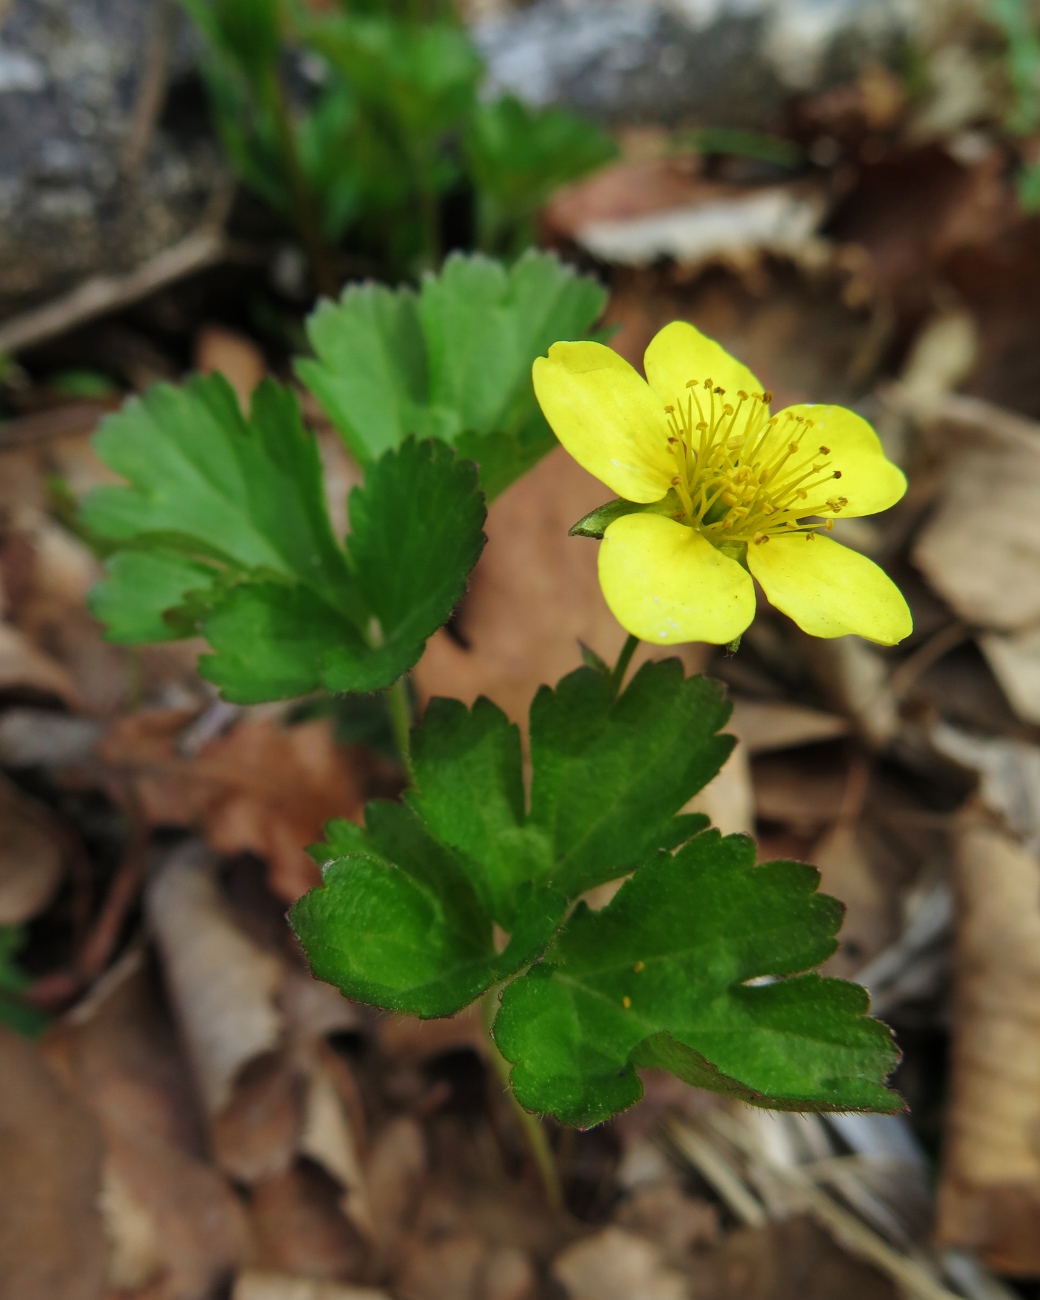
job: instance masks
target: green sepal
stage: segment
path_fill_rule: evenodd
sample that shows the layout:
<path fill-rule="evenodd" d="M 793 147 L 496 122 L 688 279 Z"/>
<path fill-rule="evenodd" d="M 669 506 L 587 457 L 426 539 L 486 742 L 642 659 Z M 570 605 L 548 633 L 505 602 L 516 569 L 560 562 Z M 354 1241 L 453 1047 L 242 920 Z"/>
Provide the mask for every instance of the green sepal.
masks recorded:
<path fill-rule="evenodd" d="M 608 526 L 617 519 L 633 513 L 653 513 L 671 516 L 681 511 L 681 504 L 672 490 L 659 502 L 647 503 L 635 503 L 618 497 L 598 507 L 576 522 L 569 530 L 569 535 L 601 540 Z"/>
<path fill-rule="evenodd" d="M 804 973 L 832 954 L 844 911 L 839 901 L 817 893 L 819 873 L 801 863 L 775 862 L 756 867 L 754 841 L 710 831 L 696 837 L 674 855 L 663 854 L 637 871 L 602 912 L 579 904 L 541 963 L 506 988 L 494 1026 L 495 1042 L 514 1067 L 511 1082 L 522 1105 L 580 1127 L 590 1127 L 638 1101 L 643 1092 L 636 1068 L 660 1065 L 696 1085 L 774 1109 L 902 1111 L 904 1104 L 884 1083 L 899 1058 L 887 1027 L 867 1016 L 868 993 L 857 985 Z M 772 976 L 774 983 L 748 984 Z"/>

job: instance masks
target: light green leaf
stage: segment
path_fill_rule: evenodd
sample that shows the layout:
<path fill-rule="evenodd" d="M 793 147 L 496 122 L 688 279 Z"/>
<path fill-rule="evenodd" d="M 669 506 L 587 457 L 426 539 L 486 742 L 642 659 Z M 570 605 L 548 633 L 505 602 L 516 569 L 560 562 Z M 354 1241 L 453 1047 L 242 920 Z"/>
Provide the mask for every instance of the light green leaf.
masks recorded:
<path fill-rule="evenodd" d="M 489 496 L 506 486 L 555 444 L 534 399 L 530 373 L 532 361 L 558 339 L 584 337 L 602 310 L 606 296 L 596 281 L 577 275 L 550 254 L 529 252 L 510 269 L 482 256 L 448 258 L 439 276 L 425 276 L 418 297 L 409 288 L 395 292 L 369 285 L 348 287 L 338 304 L 323 303 L 309 320 L 308 333 L 317 358 L 298 362 L 298 375 L 317 397 L 355 455 L 363 463 L 414 433 L 452 443 L 481 462 L 481 483 Z"/>
<path fill-rule="evenodd" d="M 449 617 L 483 544 L 484 507 L 474 467 L 441 442 L 418 443 L 412 439 L 370 464 L 365 484 L 353 491 L 349 504 L 352 533 L 345 551 L 333 537 L 327 514 L 321 465 L 313 437 L 303 428 L 294 395 L 269 382 L 256 391 L 250 420 L 243 419 L 231 390 L 220 376 L 209 376 L 177 389 L 161 385 L 107 421 L 95 443 L 101 457 L 132 485 L 97 489 L 83 504 L 83 523 L 94 535 L 128 548 L 108 561 L 108 577 L 92 596 L 92 607 L 115 639 L 137 643 L 203 632 L 215 653 L 202 659 L 200 670 L 231 699 L 245 703 L 302 695 L 320 688 L 367 692 L 387 686 L 416 662 L 428 637 Z"/>
<path fill-rule="evenodd" d="M 91 590 L 88 601 L 92 614 L 105 624 L 108 640 L 130 644 L 153 643 L 182 638 L 186 631 L 175 619 L 166 617 L 183 605 L 190 592 L 211 589 L 218 572 L 215 568 L 199 563 L 173 551 L 119 551 L 105 563 L 106 578 Z"/>
<path fill-rule="evenodd" d="M 580 903 L 541 963 L 505 989 L 494 1027 L 495 1041 L 514 1067 L 511 1084 L 527 1109 L 551 1113 L 566 1123 L 586 1128 L 633 1104 L 643 1094 L 636 1067 L 663 1066 L 696 1085 L 776 1109 L 902 1111 L 903 1103 L 884 1083 L 899 1058 L 886 1026 L 867 1017 L 868 995 L 857 985 L 805 973 L 832 954 L 843 911 L 840 902 L 817 893 L 818 872 L 800 863 L 778 862 L 755 867 L 755 844 L 746 836 L 721 837 L 713 831 L 698 836 L 673 856 L 663 854 L 636 872 L 607 907 L 596 914 Z M 773 983 L 747 983 L 776 976 Z"/>

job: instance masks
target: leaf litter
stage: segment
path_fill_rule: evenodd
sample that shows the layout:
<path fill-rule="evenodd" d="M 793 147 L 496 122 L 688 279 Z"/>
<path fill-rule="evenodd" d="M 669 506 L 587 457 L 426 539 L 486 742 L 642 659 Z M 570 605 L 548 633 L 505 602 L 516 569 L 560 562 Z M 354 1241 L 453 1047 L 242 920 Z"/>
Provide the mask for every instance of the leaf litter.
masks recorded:
<path fill-rule="evenodd" d="M 1017 216 L 999 145 L 965 163 L 948 141 L 921 143 L 898 100 L 864 87 L 803 104 L 790 130 L 809 146 L 824 131 L 842 158 L 803 191 L 719 177 L 704 162 L 625 162 L 555 200 L 543 225 L 550 242 L 600 257 L 617 349 L 635 361 L 658 326 L 678 316 L 717 336 L 790 402 L 807 395 L 858 404 L 911 475 L 907 502 L 845 541 L 884 563 L 910 594 L 919 631 L 904 651 L 884 652 L 852 640 L 810 647 L 782 617 L 762 614 L 735 655 L 683 646 L 684 665 L 728 683 L 740 748 L 698 805 L 728 832 L 755 827 L 763 856 L 813 861 L 848 914 L 832 969 L 868 985 L 906 1053 L 895 1080 L 911 1116 L 773 1116 L 705 1095 L 647 1068 L 641 1106 L 587 1133 L 550 1127 L 569 1200 L 566 1214 L 548 1212 L 471 1014 L 423 1023 L 350 1004 L 311 977 L 282 915 L 318 878 L 306 849 L 332 816 L 361 823 L 365 801 L 399 793 L 401 770 L 337 718 L 301 719 L 291 708 L 220 707 L 197 673 L 198 639 L 127 652 L 104 641 L 84 602 L 98 566 L 53 492 L 55 474 L 78 496 L 116 483 L 85 438 L 103 403 L 20 443 L 1 443 L 0 750 L 2 1016 L 43 1035 L 1 1034 L 7 1181 L 0 1265 L 10 1295 L 82 1300 L 378 1300 L 536 1300 L 542 1296 L 716 1300 L 1012 1294 L 990 1273 L 1037 1274 L 1037 971 L 1038 546 L 1034 544 L 1040 476 L 1033 303 L 1040 255 L 1035 225 Z M 559 450 L 510 487 L 526 436 L 519 431 L 487 519 L 488 544 L 450 624 L 432 636 L 414 674 L 420 698 L 491 696 L 523 730 L 519 761 L 530 770 L 529 708 L 538 686 L 578 666 L 581 643 L 610 661 L 623 640 L 597 592 L 594 545 L 565 533 L 602 496 Z M 185 360 L 225 375 L 244 409 L 276 351 L 215 302 L 194 319 L 178 360 L 126 333 L 103 343 L 130 387 L 177 374 Z M 337 461 L 340 487 L 327 512 L 341 538 L 356 467 Z M 776 195 L 798 204 L 794 224 L 777 225 Z M 934 1198 L 928 1178 L 940 1138 L 946 1149 Z M 433 421 L 439 393 L 422 392 L 415 405 Z M 438 327 L 432 305 L 421 323 L 432 348 Z"/>

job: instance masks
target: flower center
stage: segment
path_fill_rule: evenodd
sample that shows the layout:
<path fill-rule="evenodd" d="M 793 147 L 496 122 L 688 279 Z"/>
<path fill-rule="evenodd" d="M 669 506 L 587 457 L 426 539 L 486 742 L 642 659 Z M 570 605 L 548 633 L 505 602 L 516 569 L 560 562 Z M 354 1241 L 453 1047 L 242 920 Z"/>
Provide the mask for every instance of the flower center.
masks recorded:
<path fill-rule="evenodd" d="M 830 449 L 813 437 L 813 421 L 789 411 L 770 417 L 771 392 L 736 394 L 736 405 L 727 400 L 726 391 L 709 379 L 688 381 L 685 398 L 665 408 L 670 427 L 668 441 L 677 471 L 671 482 L 682 508 L 672 517 L 704 534 L 716 547 L 766 543 L 771 536 L 802 533 L 811 539 L 819 527 L 833 528 L 833 519 L 849 502 L 837 494 L 835 484 L 842 472 L 832 465 Z M 802 521 L 823 515 L 830 516 L 824 524 Z"/>

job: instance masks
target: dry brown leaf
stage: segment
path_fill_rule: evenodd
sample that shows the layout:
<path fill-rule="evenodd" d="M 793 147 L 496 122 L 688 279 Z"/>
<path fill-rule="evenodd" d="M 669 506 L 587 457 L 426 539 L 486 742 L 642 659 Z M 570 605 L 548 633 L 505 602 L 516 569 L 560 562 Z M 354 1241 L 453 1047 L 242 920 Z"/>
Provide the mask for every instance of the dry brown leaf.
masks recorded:
<path fill-rule="evenodd" d="M 998 631 L 1014 631 L 1040 622 L 1040 426 L 1034 426 L 1035 448 L 1023 443 L 992 440 L 986 445 L 967 446 L 952 453 L 946 476 L 940 490 L 935 511 L 921 530 L 912 551 L 912 560 L 953 611 L 967 623 Z"/>
<path fill-rule="evenodd" d="M 951 1103 L 948 1108 L 944 1166 L 939 1197 L 939 1234 L 944 1243 L 974 1249 L 996 1270 L 1024 1276 L 1040 1273 L 1040 922 L 1040 863 L 1004 832 L 971 815 L 960 826 L 955 857 L 958 902 L 955 1022 Z"/>
<path fill-rule="evenodd" d="M 567 536 L 570 525 L 610 497 L 609 491 L 558 448 L 492 504 L 486 527 L 488 543 L 470 579 L 470 589 L 453 624 L 455 638 L 443 629 L 431 639 L 414 675 L 423 701 L 435 695 L 455 696 L 470 705 L 480 694 L 488 696 L 525 730 L 530 702 L 541 683 L 553 684 L 580 664 L 580 642 L 612 662 L 624 644 L 625 634 L 606 606 L 598 583 L 596 542 Z M 678 646 L 653 656 L 680 655 L 689 671 L 700 671 L 706 660 L 705 646 Z M 651 647 L 641 646 L 635 664 L 651 657 Z"/>
<path fill-rule="evenodd" d="M 243 410 L 248 410 L 252 392 L 267 373 L 267 365 L 262 352 L 253 340 L 223 325 L 211 323 L 201 326 L 195 338 L 194 368 L 201 373 L 221 372 L 236 393 Z"/>
<path fill-rule="evenodd" d="M 238 1274 L 232 1294 L 232 1300 L 391 1300 L 386 1292 L 373 1288 L 318 1281 L 281 1273 L 251 1269 Z"/>
<path fill-rule="evenodd" d="M 362 1160 L 362 1111 L 354 1088 L 353 1105 L 346 1104 L 342 1093 L 342 1072 L 348 1068 L 327 1050 L 317 1055 L 309 1071 L 303 1126 L 299 1142 L 300 1153 L 319 1163 L 343 1188 L 340 1207 L 345 1215 L 364 1236 L 372 1237 L 373 1226 L 367 1179 Z"/>
<path fill-rule="evenodd" d="M 856 972 L 896 938 L 898 927 L 895 897 L 884 889 L 872 870 L 871 862 L 858 836 L 854 825 L 839 822 L 815 846 L 810 859 L 821 875 L 820 892 L 837 898 L 845 905 L 846 913 L 839 937 L 839 949 L 824 966 L 825 974 L 851 979 Z"/>
<path fill-rule="evenodd" d="M 299 1161 L 285 1172 L 259 1182 L 251 1189 L 250 1213 L 256 1245 L 255 1264 L 259 1268 L 302 1277 L 345 1281 L 358 1276 L 365 1265 L 367 1250 L 360 1236 L 339 1210 L 340 1193 L 338 1184 L 318 1166 L 309 1161 Z"/>
<path fill-rule="evenodd" d="M 0 925 L 18 924 L 37 915 L 52 899 L 62 876 L 63 860 L 58 835 L 46 810 L 4 778 L 0 778 Z"/>
<path fill-rule="evenodd" d="M 390 1014 L 382 1015 L 375 1024 L 375 1030 L 380 1046 L 388 1055 L 410 1064 L 415 1064 L 448 1051 L 470 1048 L 481 1054 L 487 1051 L 487 1042 L 478 1007 L 474 1004 L 453 1016 L 422 1021 L 414 1016 Z"/>
<path fill-rule="evenodd" d="M 882 748 L 896 735 L 899 724 L 897 701 L 889 683 L 889 671 L 885 660 L 874 646 L 853 635 L 826 641 L 806 636 L 801 639 L 806 661 L 832 707 L 848 718 L 854 730 L 871 746 Z"/>
<path fill-rule="evenodd" d="M 896 1287 L 871 1266 L 846 1254 L 815 1224 L 804 1218 L 797 1217 L 770 1223 L 760 1228 L 739 1228 L 728 1236 L 718 1249 L 699 1256 L 691 1268 L 691 1300 L 851 1300 L 897 1300 Z"/>
<path fill-rule="evenodd" d="M 66 668 L 56 660 L 36 648 L 26 635 L 6 622 L 0 622 L 0 690 L 6 693 L 33 694 L 56 697 L 71 708 L 75 708 L 79 703 L 75 684 Z"/>
<path fill-rule="evenodd" d="M 755 761 L 752 768 L 757 812 L 760 819 L 784 824 L 800 832 L 811 833 L 837 820 L 842 808 L 846 782 L 844 772 L 830 761 L 826 764 L 793 755 L 769 755 Z"/>
<path fill-rule="evenodd" d="M 686 804 L 683 811 L 704 813 L 724 835 L 753 833 L 755 820 L 755 796 L 746 746 L 739 741 L 715 778 Z"/>
<path fill-rule="evenodd" d="M 668 1181 L 654 1185 L 638 1186 L 622 1201 L 615 1218 L 619 1226 L 654 1242 L 660 1247 L 668 1261 L 675 1264 L 683 1262 L 694 1247 L 714 1245 L 720 1237 L 719 1208 L 706 1200 L 685 1195 L 674 1182 Z"/>
<path fill-rule="evenodd" d="M 67 1017 L 49 1030 L 44 1045 L 48 1060 L 100 1122 L 106 1149 L 100 1204 L 109 1245 L 109 1282 L 117 1288 L 149 1287 L 149 1300 L 192 1300 L 206 1293 L 243 1259 L 246 1247 L 244 1218 L 240 1206 L 223 1179 L 204 1157 L 205 1139 L 193 1083 L 155 975 L 140 949 L 132 949 Z"/>
<path fill-rule="evenodd" d="M 4 1300 L 100 1300 L 104 1289 L 107 1251 L 98 1203 L 101 1176 L 102 1144 L 95 1121 L 55 1078 L 36 1045 L 0 1024 L 0 1169 L 0 1297 Z"/>
<path fill-rule="evenodd" d="M 784 701 L 761 701 L 737 697 L 733 699 L 733 714 L 725 729 L 739 736 L 750 756 L 774 751 L 795 748 L 847 735 L 850 729 L 846 718 Z"/>
<path fill-rule="evenodd" d="M 425 1138 L 419 1124 L 410 1116 L 401 1116 L 387 1124 L 375 1137 L 368 1162 L 368 1195 L 373 1227 L 381 1261 L 389 1262 L 396 1242 L 407 1227 L 416 1207 L 418 1197 L 427 1174 L 427 1154 Z"/>
<path fill-rule="evenodd" d="M 615 1226 L 611 1226 L 566 1248 L 554 1261 L 552 1275 L 562 1284 L 571 1300 L 688 1300 L 691 1294 L 688 1279 L 666 1263 L 663 1252 L 651 1242 Z"/>
<path fill-rule="evenodd" d="M 978 637 L 978 643 L 992 671 L 1014 711 L 1022 720 L 1040 726 L 1040 626 L 1029 626 L 1011 634 L 986 633 Z"/>
<path fill-rule="evenodd" d="M 229 1103 L 236 1080 L 245 1066 L 268 1056 L 280 1045 L 283 1027 L 276 999 L 283 976 L 283 961 L 260 947 L 238 927 L 221 895 L 213 875 L 215 862 L 202 845 L 192 842 L 171 853 L 153 875 L 146 893 L 146 911 L 162 958 L 166 980 L 208 1115 L 217 1116 Z"/>
<path fill-rule="evenodd" d="M 306 845 L 321 839 L 323 825 L 329 818 L 361 815 L 360 772 L 350 753 L 336 744 L 329 721 L 319 720 L 286 727 L 279 712 L 260 710 L 243 716 L 227 734 L 209 742 L 195 759 L 182 758 L 177 749 L 177 739 L 194 713 L 182 710 L 143 710 L 117 721 L 97 751 L 104 762 L 133 778 L 142 810 L 150 823 L 199 827 L 215 850 L 229 854 L 251 852 L 268 861 L 272 891 L 289 904 L 320 881 L 320 871 L 304 850 Z"/>

